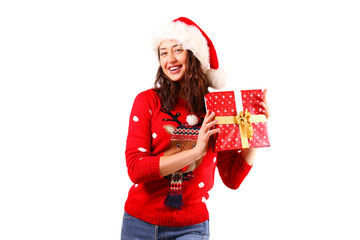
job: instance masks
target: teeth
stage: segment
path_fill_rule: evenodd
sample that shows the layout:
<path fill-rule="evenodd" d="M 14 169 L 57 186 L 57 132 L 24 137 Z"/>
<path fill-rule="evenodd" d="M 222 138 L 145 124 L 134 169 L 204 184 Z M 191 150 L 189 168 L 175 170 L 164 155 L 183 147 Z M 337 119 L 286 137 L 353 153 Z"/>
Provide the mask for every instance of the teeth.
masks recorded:
<path fill-rule="evenodd" d="M 172 67 L 171 66 L 170 71 L 173 71 L 179 69 L 181 67 Z"/>

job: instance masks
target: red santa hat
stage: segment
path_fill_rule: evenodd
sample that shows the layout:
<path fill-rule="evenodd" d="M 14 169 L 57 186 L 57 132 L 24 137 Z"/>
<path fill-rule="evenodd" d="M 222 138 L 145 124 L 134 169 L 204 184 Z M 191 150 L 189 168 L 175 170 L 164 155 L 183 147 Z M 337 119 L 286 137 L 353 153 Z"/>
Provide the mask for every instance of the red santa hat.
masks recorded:
<path fill-rule="evenodd" d="M 223 70 L 219 69 L 219 65 L 217 56 L 216 51 L 212 42 L 210 39 L 200 27 L 190 19 L 183 17 L 181 17 L 176 19 L 171 22 L 164 25 L 155 33 L 153 41 L 153 49 L 158 53 L 158 48 L 163 41 L 170 40 L 175 40 L 179 41 L 184 49 L 192 51 L 196 58 L 200 61 L 202 68 L 205 73 L 210 87 L 217 89 L 224 87 L 225 83 L 225 74 Z"/>

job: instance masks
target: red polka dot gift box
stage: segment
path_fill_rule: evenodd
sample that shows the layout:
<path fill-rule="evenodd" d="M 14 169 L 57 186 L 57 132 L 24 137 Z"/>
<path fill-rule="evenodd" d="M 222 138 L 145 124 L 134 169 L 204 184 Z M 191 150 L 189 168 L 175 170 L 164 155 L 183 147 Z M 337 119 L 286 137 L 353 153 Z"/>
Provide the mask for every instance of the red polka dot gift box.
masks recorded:
<path fill-rule="evenodd" d="M 220 122 L 215 126 L 221 130 L 214 136 L 215 140 L 214 151 L 216 152 L 228 150 L 238 150 L 246 148 L 252 148 L 269 147 L 270 145 L 267 126 L 267 121 L 264 108 L 259 104 L 262 100 L 262 89 L 258 89 L 254 90 L 222 91 L 209 93 L 205 97 L 206 109 L 209 111 L 215 112 L 216 116 L 215 118 Z"/>

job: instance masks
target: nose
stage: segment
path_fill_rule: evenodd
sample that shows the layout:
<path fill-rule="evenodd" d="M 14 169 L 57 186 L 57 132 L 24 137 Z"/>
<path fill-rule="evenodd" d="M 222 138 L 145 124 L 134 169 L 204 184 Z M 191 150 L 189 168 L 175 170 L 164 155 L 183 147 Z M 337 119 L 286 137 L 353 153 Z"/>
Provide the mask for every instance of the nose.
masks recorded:
<path fill-rule="evenodd" d="M 174 53 L 170 52 L 168 55 L 168 62 L 171 62 L 172 63 L 176 61 L 176 59 Z"/>

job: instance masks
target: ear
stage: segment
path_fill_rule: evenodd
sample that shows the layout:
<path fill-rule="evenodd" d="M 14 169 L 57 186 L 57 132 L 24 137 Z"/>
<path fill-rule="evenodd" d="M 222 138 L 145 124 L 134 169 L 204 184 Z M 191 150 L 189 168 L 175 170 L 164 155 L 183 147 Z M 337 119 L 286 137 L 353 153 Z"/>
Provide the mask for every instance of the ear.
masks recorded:
<path fill-rule="evenodd" d="M 163 126 L 166 132 L 170 134 L 170 135 L 174 135 L 173 134 L 176 128 L 172 125 L 166 125 L 164 126 Z"/>

